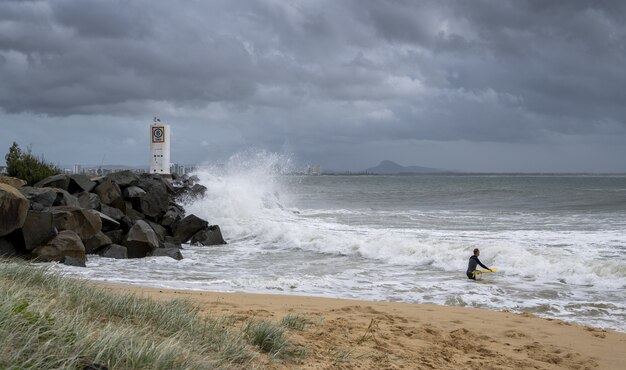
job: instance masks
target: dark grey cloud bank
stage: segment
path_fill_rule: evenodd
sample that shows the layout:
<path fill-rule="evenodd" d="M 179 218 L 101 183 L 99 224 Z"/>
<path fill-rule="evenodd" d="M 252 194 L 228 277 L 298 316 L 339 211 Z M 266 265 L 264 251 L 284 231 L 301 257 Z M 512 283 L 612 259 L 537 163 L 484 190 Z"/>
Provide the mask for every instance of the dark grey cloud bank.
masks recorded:
<path fill-rule="evenodd" d="M 184 163 L 221 161 L 236 152 L 252 147 L 290 153 L 300 162 L 317 162 L 330 169 L 362 169 L 388 157 L 401 163 L 479 171 L 626 171 L 626 3 L 619 1 L 362 1 L 74 1 L 0 1 L 0 149 L 15 140 L 60 163 L 98 163 L 105 152 L 108 161 L 142 164 L 147 156 L 147 126 L 154 113 L 174 126 L 173 160 Z"/>

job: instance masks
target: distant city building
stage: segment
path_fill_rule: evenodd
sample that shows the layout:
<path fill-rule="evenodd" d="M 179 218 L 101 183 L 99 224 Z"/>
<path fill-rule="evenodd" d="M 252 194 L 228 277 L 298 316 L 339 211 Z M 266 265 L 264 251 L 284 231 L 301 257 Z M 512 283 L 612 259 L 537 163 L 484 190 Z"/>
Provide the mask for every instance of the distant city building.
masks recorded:
<path fill-rule="evenodd" d="M 151 156 L 150 161 L 150 173 L 169 174 L 170 172 L 170 126 L 161 123 L 159 117 L 154 117 L 153 123 L 150 127 L 150 133 L 151 137 L 150 142 L 150 152 Z"/>
<path fill-rule="evenodd" d="M 5 166 L 0 166 L 0 174 L 7 174 L 7 167 Z"/>
<path fill-rule="evenodd" d="M 317 164 L 315 165 L 308 165 L 306 169 L 305 174 L 310 175 L 321 175 L 321 166 Z"/>
<path fill-rule="evenodd" d="M 73 169 L 73 174 L 80 174 L 82 173 L 82 169 L 80 164 L 74 164 Z"/>
<path fill-rule="evenodd" d="M 182 176 L 189 172 L 191 172 L 192 168 L 193 167 L 187 167 L 175 163 L 170 166 L 170 171 L 172 174 L 176 174 L 180 176 Z"/>

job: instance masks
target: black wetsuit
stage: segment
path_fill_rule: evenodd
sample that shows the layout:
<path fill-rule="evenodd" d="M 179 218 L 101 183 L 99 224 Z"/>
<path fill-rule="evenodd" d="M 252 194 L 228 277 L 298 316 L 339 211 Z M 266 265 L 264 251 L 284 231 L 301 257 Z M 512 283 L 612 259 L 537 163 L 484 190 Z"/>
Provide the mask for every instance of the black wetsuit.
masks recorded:
<path fill-rule="evenodd" d="M 469 262 L 467 272 L 467 277 L 470 279 L 476 280 L 476 278 L 474 274 L 471 273 L 476 270 L 477 265 L 479 265 L 485 269 L 490 269 L 482 263 L 481 262 L 476 255 L 472 255 L 469 260 Z"/>

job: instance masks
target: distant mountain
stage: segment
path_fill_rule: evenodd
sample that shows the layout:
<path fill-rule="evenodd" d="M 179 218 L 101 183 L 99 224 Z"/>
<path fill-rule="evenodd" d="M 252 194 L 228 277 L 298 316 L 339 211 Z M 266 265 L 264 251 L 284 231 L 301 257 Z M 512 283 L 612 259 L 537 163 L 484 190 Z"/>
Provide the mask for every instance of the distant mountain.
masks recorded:
<path fill-rule="evenodd" d="M 384 160 L 377 166 L 366 169 L 365 172 L 375 174 L 403 174 L 426 173 L 440 173 L 445 171 L 439 169 L 417 166 L 403 166 L 389 160 Z"/>

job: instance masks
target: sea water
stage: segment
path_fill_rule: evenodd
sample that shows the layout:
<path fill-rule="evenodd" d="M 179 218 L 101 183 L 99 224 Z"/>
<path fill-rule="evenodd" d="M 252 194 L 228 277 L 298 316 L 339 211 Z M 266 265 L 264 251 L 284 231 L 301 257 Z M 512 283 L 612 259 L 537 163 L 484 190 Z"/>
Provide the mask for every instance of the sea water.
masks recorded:
<path fill-rule="evenodd" d="M 161 257 L 119 260 L 89 256 L 86 269 L 56 265 L 67 273 L 97 280 L 155 287 L 218 291 L 287 294 L 415 303 L 429 303 L 523 312 L 626 332 L 626 176 L 419 175 L 415 176 L 296 176 L 280 173 L 285 158 L 265 154 L 232 158 L 224 167 L 203 169 L 196 174 L 208 190 L 204 198 L 186 205 L 186 210 L 219 225 L 228 244 L 221 246 L 184 246 L 182 261 Z M 480 248 L 482 263 L 499 269 L 476 282 L 467 279 L 465 273 L 473 248 Z"/>

